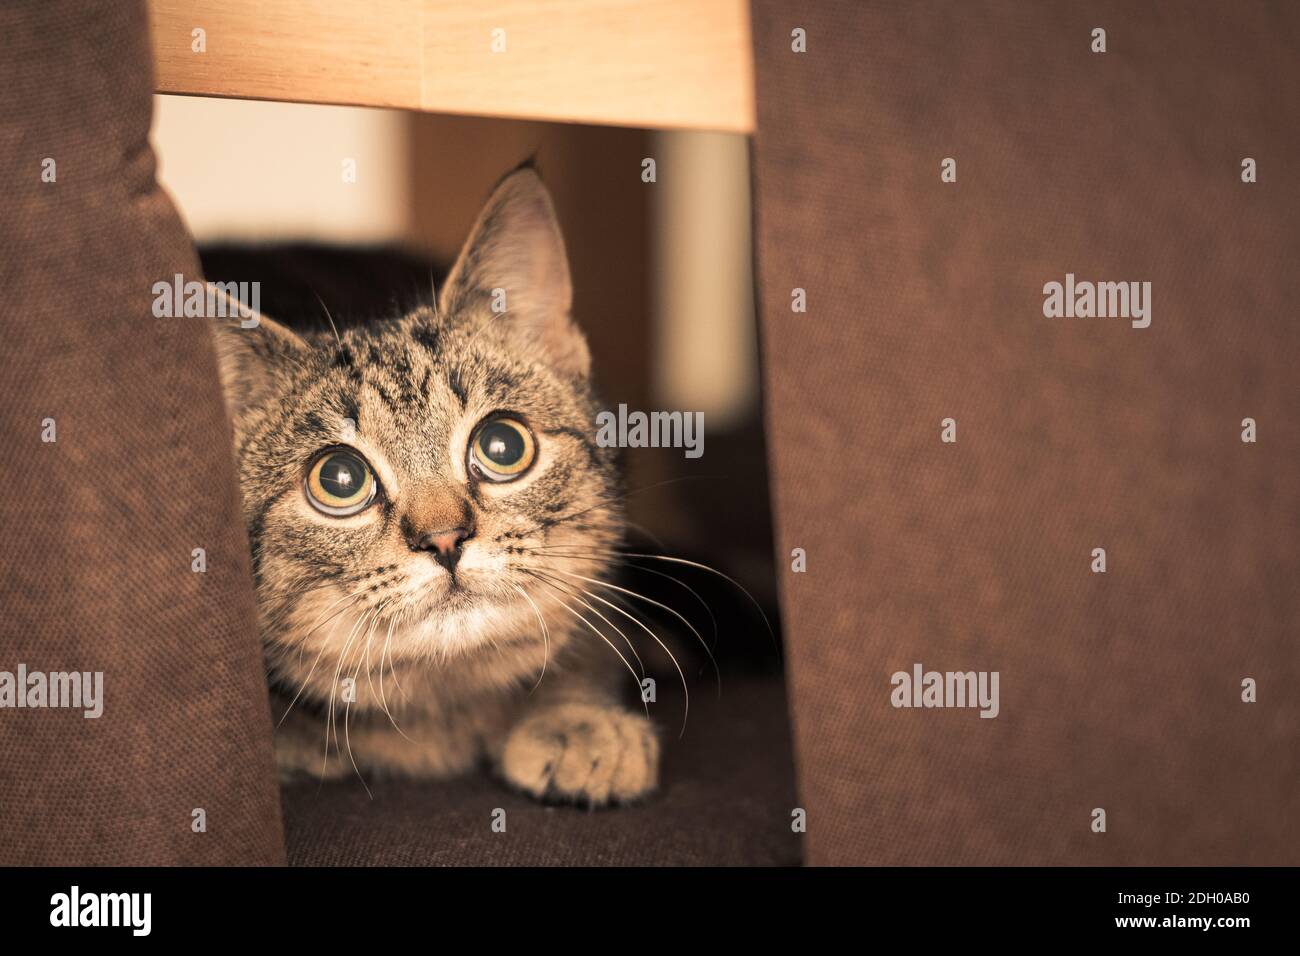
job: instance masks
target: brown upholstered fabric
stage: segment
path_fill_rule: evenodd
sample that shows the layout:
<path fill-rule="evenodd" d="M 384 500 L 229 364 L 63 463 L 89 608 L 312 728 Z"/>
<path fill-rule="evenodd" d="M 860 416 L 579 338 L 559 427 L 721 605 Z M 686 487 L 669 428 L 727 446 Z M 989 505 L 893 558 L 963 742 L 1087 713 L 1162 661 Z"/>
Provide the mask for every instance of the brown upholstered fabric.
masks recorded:
<path fill-rule="evenodd" d="M 4 175 L 0 239 L 0 313 L 5 363 L 0 375 L 0 530 L 0 671 L 103 671 L 104 705 L 98 720 L 69 709 L 0 709 L 0 864 L 278 863 L 284 859 L 245 536 L 212 350 L 203 320 L 154 318 L 152 285 L 177 273 L 199 277 L 192 244 L 167 197 L 157 188 L 148 136 L 152 88 L 146 18 L 142 2 L 21 2 L 0 5 L 0 167 Z M 207 573 L 190 570 L 194 548 L 206 549 Z M 193 810 L 206 811 L 206 833 L 192 832 Z M 42 442 L 45 419 L 54 419 L 56 442 Z M 43 160 L 54 159 L 54 182 L 42 182 Z"/>
<path fill-rule="evenodd" d="M 759 119 L 755 158 L 766 385 L 800 794 L 809 811 L 808 858 L 812 864 L 1300 864 L 1300 561 L 1300 415 L 1297 237 L 1300 139 L 1300 6 L 1290 3 L 810 3 L 754 2 Z M 919 662 L 929 669 L 999 671 L 1001 715 L 981 720 L 973 710 L 892 708 L 890 676 Z M 1123 319 L 1046 319 L 1043 285 L 1077 279 L 1152 282 L 1152 325 L 1139 330 Z M 807 573 L 790 573 L 788 554 L 806 548 Z M 1107 549 L 1107 573 L 1091 573 L 1092 548 Z M 1092 28 L 1106 29 L 1108 52 L 1090 52 Z M 943 418 L 956 419 L 957 443 L 939 441 Z M 1258 443 L 1240 441 L 1245 417 L 1258 421 Z M 1241 181 L 1244 157 L 1258 161 L 1258 183 Z M 1258 681 L 1258 703 L 1242 702 L 1242 679 Z M 807 313 L 791 312 L 794 287 L 807 289 Z M 793 28 L 807 30 L 807 53 L 791 52 Z M 956 159 L 957 182 L 941 183 L 941 161 Z M 1091 832 L 1094 807 L 1107 811 L 1106 833 Z"/>
<path fill-rule="evenodd" d="M 677 728 L 665 729 L 662 790 L 642 805 L 594 811 L 546 806 L 507 790 L 484 773 L 447 782 L 371 781 L 372 800 L 355 776 L 322 784 L 307 779 L 289 784 L 283 792 L 289 861 L 296 865 L 791 865 L 800 863 L 801 838 L 791 830 L 791 811 L 796 807 L 785 701 L 781 679 L 726 677 L 721 700 L 702 682 L 696 682 L 685 738 L 677 739 Z M 680 702 L 671 691 L 655 705 L 658 714 L 679 714 Z M 505 810 L 505 833 L 493 832 L 493 812 Z M 659 687 L 672 687 L 667 677 Z"/>

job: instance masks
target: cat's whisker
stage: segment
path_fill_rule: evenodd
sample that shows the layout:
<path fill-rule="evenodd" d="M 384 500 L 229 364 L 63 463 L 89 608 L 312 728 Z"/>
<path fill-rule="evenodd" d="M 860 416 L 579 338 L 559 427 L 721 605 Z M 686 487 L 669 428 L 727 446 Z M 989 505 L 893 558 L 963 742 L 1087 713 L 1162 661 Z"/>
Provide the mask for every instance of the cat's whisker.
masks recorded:
<path fill-rule="evenodd" d="M 288 717 L 307 686 L 311 676 L 328 646 L 328 642 L 324 642 L 305 678 L 301 682 L 298 690 L 283 714 L 276 726 L 278 729 Z"/>
<path fill-rule="evenodd" d="M 702 606 L 710 618 L 713 632 L 713 647 L 717 648 L 719 639 L 719 629 L 716 617 L 710 606 L 696 590 L 676 576 L 661 571 L 620 560 L 619 566 L 664 578 L 673 582 L 691 594 L 697 603 Z M 595 560 L 610 556 L 622 558 L 622 552 L 612 550 L 608 550 L 597 553 L 590 552 L 574 553 L 571 548 L 566 554 L 546 546 L 539 548 L 529 548 L 524 550 L 546 557 L 579 558 Z"/>
<path fill-rule="evenodd" d="M 685 704 L 682 727 L 679 734 L 679 738 L 684 736 L 689 716 L 689 688 L 683 671 L 675 656 L 664 642 L 643 622 L 625 609 L 585 588 L 578 588 L 587 596 L 606 605 L 622 614 L 645 631 L 660 647 L 672 662 L 679 675 L 683 688 Z"/>
<path fill-rule="evenodd" d="M 555 572 L 579 579 L 600 587 L 632 597 L 662 609 L 675 617 L 688 627 L 700 643 L 710 660 L 715 671 L 719 698 L 722 692 L 722 683 L 720 669 L 711 649 L 691 622 L 682 614 L 668 605 L 626 588 L 608 582 L 556 568 Z"/>
<path fill-rule="evenodd" d="M 332 588 L 338 588 L 343 586 L 337 578 L 331 577 L 330 579 L 317 584 L 289 591 L 281 596 L 277 597 L 276 610 L 262 613 L 262 621 L 264 630 L 282 630 L 287 617 L 295 611 L 300 603 L 299 599 L 314 592 Z"/>
<path fill-rule="evenodd" d="M 512 583 L 512 587 L 522 595 L 532 608 L 540 624 L 543 638 L 544 650 L 544 660 L 537 681 L 529 693 L 535 692 L 540 685 L 545 674 L 549 658 L 549 629 L 544 618 L 536 604 L 528 594 L 525 589 L 518 585 Z"/>
<path fill-rule="evenodd" d="M 623 567 L 633 568 L 644 573 L 649 573 L 659 577 L 665 578 L 683 588 L 702 606 L 710 618 L 713 635 L 713 642 L 711 646 L 716 649 L 719 643 L 719 629 L 717 619 L 707 601 L 693 588 L 677 577 L 657 570 L 624 563 Z"/>
<path fill-rule="evenodd" d="M 377 605 L 371 614 L 369 624 L 365 631 L 364 647 L 358 649 L 358 661 L 352 676 L 353 686 L 353 699 L 356 698 L 357 677 L 364 662 L 366 666 L 368 681 L 370 676 L 369 659 L 369 649 L 373 634 L 384 609 L 391 603 L 390 599 Z M 344 740 L 349 759 L 357 776 L 370 798 L 373 799 L 373 795 L 360 772 L 350 745 L 350 711 L 353 700 L 349 700 L 345 708 L 344 725 Z M 373 684 L 370 685 L 373 693 Z"/>
<path fill-rule="evenodd" d="M 645 677 L 645 666 L 633 644 L 623 631 L 615 625 L 599 611 L 593 607 L 577 594 L 575 590 L 580 591 L 584 589 L 576 589 L 571 586 L 552 578 L 549 582 L 566 590 L 569 595 L 577 600 L 603 621 L 622 637 L 640 668 L 642 677 Z M 533 569 L 534 574 L 545 576 L 546 572 L 537 569 Z"/>
<path fill-rule="evenodd" d="M 365 595 L 365 585 L 337 600 L 326 608 L 312 625 L 307 630 L 296 637 L 299 648 L 299 665 L 306 646 L 306 640 L 317 628 L 332 619 L 345 612 Z"/>
<path fill-rule="evenodd" d="M 623 521 L 624 525 L 640 533 L 650 540 L 651 543 L 663 550 L 667 550 L 666 544 L 645 526 L 630 519 L 624 517 Z"/>
<path fill-rule="evenodd" d="M 357 662 L 351 677 L 352 683 L 353 699 L 346 703 L 344 725 L 345 730 L 344 737 L 346 748 L 354 769 L 365 787 L 365 782 L 353 757 L 350 745 L 349 722 L 351 704 L 361 699 L 358 679 L 363 663 L 369 680 L 369 650 L 373 635 L 384 612 L 394 599 L 382 600 L 370 613 L 367 622 L 358 636 L 365 635 L 356 648 Z M 369 685 L 371 689 L 373 694 L 373 685 Z M 368 795 L 370 789 L 366 787 Z"/>
<path fill-rule="evenodd" d="M 779 644 L 769 620 L 761 605 L 751 592 L 732 577 L 717 569 L 705 564 L 677 557 L 629 552 L 620 552 L 626 557 L 648 560 L 656 560 L 690 567 L 701 570 L 722 578 L 745 595 L 760 616 L 768 632 L 774 647 L 779 655 Z"/>
<path fill-rule="evenodd" d="M 616 646 L 589 621 L 565 602 L 546 591 L 542 593 L 580 621 L 610 647 L 623 663 L 640 687 L 640 679 L 626 658 Z M 556 592 L 560 590 L 554 586 L 545 581 L 541 581 Z M 648 704 L 646 704 L 646 713 L 649 717 Z"/>
<path fill-rule="evenodd" d="M 390 615 L 388 629 L 379 664 L 379 696 L 381 705 L 391 724 L 398 733 L 413 744 L 417 743 L 408 736 L 397 723 L 387 703 L 384 688 L 384 658 L 388 651 L 391 642 L 394 629 L 404 613 L 404 609 L 399 609 L 396 614 Z M 395 662 L 390 659 L 390 663 L 394 670 L 394 679 L 396 679 L 395 672 Z"/>
<path fill-rule="evenodd" d="M 370 662 L 370 650 L 374 634 L 384 610 L 395 600 L 391 598 L 379 605 L 366 636 L 364 650 L 364 661 L 367 678 L 367 686 L 373 698 L 374 694 L 374 686 L 372 678 L 372 670 Z M 359 660 L 358 669 L 362 666 Z"/>
<path fill-rule="evenodd" d="M 324 760 L 322 766 L 321 778 L 324 779 L 328 761 L 330 735 L 333 728 L 336 749 L 341 750 L 334 717 L 339 678 L 346 659 L 347 652 L 360 628 L 367 620 L 371 609 L 366 609 L 362 614 L 352 628 L 340 652 L 338 661 L 331 685 L 329 704 L 326 720 Z"/>
<path fill-rule="evenodd" d="M 277 728 L 282 725 L 287 718 L 308 685 L 316 667 L 319 663 L 325 651 L 329 646 L 329 637 L 322 644 L 321 648 L 311 667 L 308 671 L 306 677 L 301 680 L 298 690 L 277 724 Z M 305 639 L 324 621 L 320 622 L 312 626 L 302 637 L 299 642 L 300 658 L 301 663 L 301 653 L 305 646 Z M 354 602 L 364 594 L 364 589 L 360 589 L 346 596 L 344 600 L 350 597 Z M 348 604 L 337 613 L 341 613 L 352 605 Z M 332 637 L 334 628 L 331 626 L 330 637 Z M 332 618 L 338 618 L 335 613 Z M 334 624 L 337 625 L 337 619 Z"/>
<path fill-rule="evenodd" d="M 342 344 L 337 327 L 329 310 L 321 296 L 312 288 L 312 293 L 321 306 L 328 320 L 337 343 L 341 348 Z"/>
<path fill-rule="evenodd" d="M 583 516 L 606 505 L 622 501 L 633 495 L 683 481 L 719 476 L 693 475 L 686 475 L 660 481 L 622 492 L 616 495 L 603 496 L 594 504 L 588 507 L 561 517 L 546 519 L 531 528 L 517 529 L 515 533 L 521 536 L 534 534 L 545 529 Z"/>
<path fill-rule="evenodd" d="M 725 573 L 709 565 L 698 562 L 672 556 L 647 554 L 616 549 L 604 550 L 594 548 L 591 552 L 625 559 L 630 558 L 659 561 L 676 564 L 707 572 L 725 580 L 745 596 L 758 613 L 763 622 L 775 649 L 779 655 L 779 643 L 767 616 L 758 600 L 739 582 Z M 548 549 L 544 546 L 540 548 L 526 548 L 521 550 L 542 553 Z M 647 567 L 640 570 L 651 571 Z"/>
<path fill-rule="evenodd" d="M 314 624 L 298 638 L 299 652 L 299 666 L 307 645 L 306 639 L 319 627 L 331 622 L 330 635 L 332 636 L 338 621 L 350 609 L 354 607 L 357 601 L 364 597 L 364 587 L 356 592 L 353 598 L 318 623 Z"/>
<path fill-rule="evenodd" d="M 345 655 L 358 628 L 368 614 L 366 609 L 358 620 L 354 622 L 348 633 L 338 658 L 336 669 L 331 681 L 328 706 L 325 723 L 325 745 L 321 776 L 324 780 L 324 772 L 327 766 L 331 733 L 333 731 L 335 746 L 341 753 L 334 717 L 334 713 L 339 677 L 345 661 Z"/>
<path fill-rule="evenodd" d="M 409 698 L 399 681 L 397 673 L 396 661 L 390 652 L 389 658 L 390 668 L 394 684 L 402 696 L 403 700 L 409 703 Z M 399 610 L 399 629 L 405 626 L 410 615 L 410 609 L 405 607 Z"/>
<path fill-rule="evenodd" d="M 397 726 L 387 706 L 384 688 L 384 660 L 391 642 L 395 623 L 397 618 L 397 613 L 390 615 L 384 643 L 381 649 L 379 665 L 379 698 L 382 708 L 388 716 L 396 730 Z"/>
<path fill-rule="evenodd" d="M 330 611 L 349 600 L 354 601 L 364 596 L 365 590 L 364 586 L 352 592 L 346 594 L 328 606 L 308 629 L 301 635 L 300 640 L 311 635 L 316 627 L 323 623 Z"/>

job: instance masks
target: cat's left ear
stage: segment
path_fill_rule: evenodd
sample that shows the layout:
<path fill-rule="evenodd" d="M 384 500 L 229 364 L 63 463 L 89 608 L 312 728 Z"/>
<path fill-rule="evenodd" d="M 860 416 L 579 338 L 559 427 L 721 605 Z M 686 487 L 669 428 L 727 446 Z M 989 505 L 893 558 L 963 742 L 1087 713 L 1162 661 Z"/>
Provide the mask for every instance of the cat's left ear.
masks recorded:
<path fill-rule="evenodd" d="M 507 176 L 496 188 L 480 215 L 441 292 L 438 311 L 452 317 L 481 299 L 487 307 L 499 309 L 486 320 L 504 324 L 508 334 L 520 336 L 542 350 L 544 362 L 564 374 L 586 377 L 590 370 L 590 354 L 584 337 L 571 318 L 572 286 L 563 240 L 549 193 L 535 171 L 526 167 Z"/>
<path fill-rule="evenodd" d="M 210 300 L 222 302 L 211 321 L 225 403 L 237 431 L 250 411 L 274 400 L 289 366 L 301 361 L 308 351 L 308 345 L 292 331 L 232 298 L 216 284 L 208 283 Z"/>

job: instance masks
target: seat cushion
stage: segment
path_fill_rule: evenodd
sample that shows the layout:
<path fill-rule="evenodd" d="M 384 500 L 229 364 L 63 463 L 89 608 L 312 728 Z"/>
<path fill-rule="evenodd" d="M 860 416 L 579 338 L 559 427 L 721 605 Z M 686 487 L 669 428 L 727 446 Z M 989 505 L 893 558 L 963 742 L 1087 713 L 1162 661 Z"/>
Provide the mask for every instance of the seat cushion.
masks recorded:
<path fill-rule="evenodd" d="M 778 562 L 802 795 L 809 813 L 807 860 L 814 865 L 1275 865 L 1300 863 L 1300 652 L 1300 468 L 1300 325 L 1296 324 L 1300 127 L 1300 88 L 1300 5 L 1252 3 L 882 3 L 754 1 L 757 226 L 767 421 L 779 555 L 806 552 L 806 574 Z M 916 709 L 896 693 L 920 666 L 927 673 L 998 673 L 1001 711 L 986 720 L 965 706 Z M 1114 291 L 1113 318 L 1055 316 L 1048 285 L 1149 282 L 1143 317 Z M 1109 51 L 1093 53 L 1095 28 L 1107 31 Z M 793 30 L 804 30 L 807 53 L 792 52 Z M 1244 681 L 1258 685 L 1257 703 L 1242 699 Z"/>
<path fill-rule="evenodd" d="M 142 0 L 109 4 L 51 0 L 0 3 L 0 333 L 6 365 L 0 379 L 0 530 L 0 673 L 82 673 L 88 687 L 102 674 L 101 714 L 88 720 L 78 708 L 0 709 L 0 865 L 275 864 L 284 861 L 267 703 L 246 534 L 210 332 L 203 318 L 160 318 L 154 311 L 155 283 L 202 278 L 191 240 L 169 199 L 158 186 L 148 138 L 152 101 L 148 21 Z"/>
<path fill-rule="evenodd" d="M 643 804 L 594 811 L 566 806 L 547 806 L 510 791 L 485 772 L 449 781 L 382 780 L 371 782 L 372 800 L 355 776 L 324 783 L 303 779 L 286 785 L 282 792 L 289 861 L 297 865 L 798 865 L 801 856 L 800 839 L 790 825 L 796 803 L 784 691 L 780 677 L 724 679 L 720 700 L 713 686 L 700 681 L 692 688 L 691 713 L 684 737 L 677 739 L 678 726 L 663 729 L 664 753 L 661 790 Z M 498 808 L 505 810 L 506 832 L 492 831 L 493 813 Z M 660 713 L 679 714 L 681 705 L 660 695 Z"/>

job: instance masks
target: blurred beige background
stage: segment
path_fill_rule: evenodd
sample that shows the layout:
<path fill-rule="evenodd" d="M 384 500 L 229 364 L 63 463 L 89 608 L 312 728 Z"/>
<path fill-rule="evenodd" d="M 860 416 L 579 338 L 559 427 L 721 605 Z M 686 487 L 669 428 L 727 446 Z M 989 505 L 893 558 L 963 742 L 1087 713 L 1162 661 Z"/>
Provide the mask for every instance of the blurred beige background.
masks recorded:
<path fill-rule="evenodd" d="M 752 290 L 747 138 L 725 133 L 660 132 L 408 113 L 390 110 L 161 95 L 155 97 L 154 141 L 162 180 L 197 240 L 309 240 L 345 244 L 395 243 L 450 260 L 493 181 L 519 161 L 534 154 L 556 197 L 573 261 L 579 318 L 591 337 L 599 363 L 626 387 L 618 390 L 652 407 L 705 412 L 706 429 L 728 429 L 753 414 L 758 396 Z M 641 157 L 656 159 L 657 182 L 641 183 Z M 614 310 L 582 307 L 613 298 L 623 299 Z M 344 179 L 344 162 L 354 162 L 355 182 Z M 610 228 L 626 230 L 611 247 Z"/>

